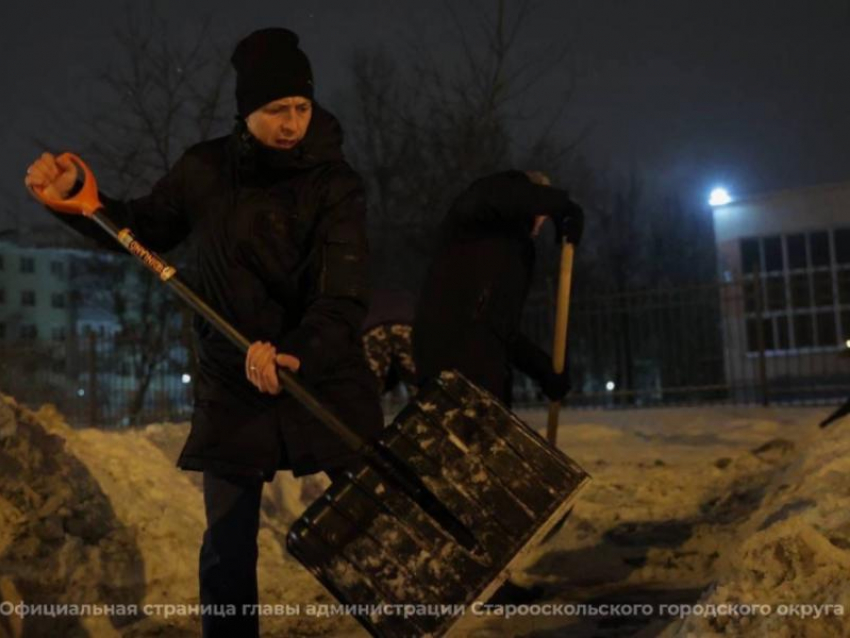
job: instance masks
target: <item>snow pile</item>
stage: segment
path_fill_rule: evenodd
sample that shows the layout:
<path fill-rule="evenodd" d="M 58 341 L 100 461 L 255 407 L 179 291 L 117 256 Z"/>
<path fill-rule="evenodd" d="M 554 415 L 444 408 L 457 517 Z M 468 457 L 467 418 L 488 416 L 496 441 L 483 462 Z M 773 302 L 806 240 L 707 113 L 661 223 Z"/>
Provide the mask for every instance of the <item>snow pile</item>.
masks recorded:
<path fill-rule="evenodd" d="M 723 605 L 731 604 L 842 606 L 850 613 L 850 418 L 821 431 L 816 425 L 828 409 L 711 407 L 684 409 L 563 413 L 559 445 L 593 475 L 562 529 L 532 551 L 524 568 L 511 576 L 517 584 L 542 586 L 543 596 L 534 603 L 570 604 Z M 187 425 L 159 424 L 128 431 L 71 430 L 49 405 L 34 414 L 5 397 L 0 403 L 0 602 L 150 605 L 197 603 L 197 556 L 204 528 L 200 474 L 180 472 L 174 464 L 187 433 Z M 781 614 L 679 618 L 669 614 L 609 617 L 537 613 L 477 618 L 469 638 L 507 636 L 597 638 L 665 636 L 671 638 L 721 636 L 809 638 L 844 635 L 844 618 L 830 614 L 806 618 Z M 260 603 L 284 605 L 334 602 L 312 576 L 284 552 L 287 527 L 324 488 L 327 481 L 295 479 L 283 471 L 264 490 L 260 539 Z M 28 636 L 109 637 L 198 636 L 197 616 L 27 618 L 0 615 L 0 638 Z M 260 623 L 265 636 L 366 636 L 352 618 L 301 616 L 264 616 Z M 545 411 L 520 413 L 532 426 L 545 427 Z"/>
<path fill-rule="evenodd" d="M 140 600 L 144 590 L 143 559 L 137 548 L 137 532 L 122 525 L 110 501 L 86 466 L 67 450 L 64 438 L 6 398 L 0 405 L 6 427 L 0 445 L 0 591 L 6 602 L 46 603 L 92 603 L 106 601 L 134 603 Z M 2 618 L 7 625 L 3 631 L 12 636 L 28 635 L 87 636 L 86 628 L 98 631 L 95 635 L 111 635 L 101 619 L 31 617 L 22 621 L 12 615 Z M 43 414 L 44 421 L 51 421 L 51 415 Z"/>
<path fill-rule="evenodd" d="M 559 446 L 591 473 L 593 480 L 580 496 L 563 530 L 533 552 L 523 570 L 513 576 L 515 582 L 543 587 L 543 595 L 536 604 L 650 605 L 654 612 L 621 616 L 544 614 L 482 619 L 472 637 L 510 635 L 617 638 L 626 636 L 680 638 L 719 636 L 808 638 L 845 635 L 845 616 L 795 617 L 777 614 L 778 605 L 842 605 L 850 612 L 850 418 L 821 431 L 816 424 L 830 411 L 825 408 L 718 407 L 599 412 L 568 411 L 562 415 Z M 737 604 L 772 604 L 774 612 L 766 616 L 676 617 L 669 606 Z M 543 431 L 546 413 L 526 412 L 519 416 Z"/>
<path fill-rule="evenodd" d="M 0 554 L 0 597 L 7 602 L 138 605 L 189 605 L 198 602 L 197 557 L 205 525 L 199 474 L 179 471 L 173 463 L 186 435 L 187 426 L 157 425 L 138 431 L 110 432 L 92 429 L 72 430 L 50 405 L 34 413 L 0 394 Z M 261 602 L 276 604 L 331 601 L 320 585 L 286 553 L 282 542 L 287 526 L 305 508 L 301 493 L 312 499 L 323 485 L 294 479 L 287 473 L 279 473 L 279 478 L 264 489 L 259 574 Z M 23 636 L 103 637 L 194 636 L 200 634 L 198 617 L 153 615 L 145 617 L 69 617 L 27 616 L 22 623 L 15 616 L 0 617 L 0 638 Z M 272 617 L 262 619 L 264 634 L 281 635 L 284 629 L 292 635 L 333 635 L 334 627 L 329 619 Z M 355 628 L 351 619 L 333 619 L 333 625 Z"/>
<path fill-rule="evenodd" d="M 846 618 L 831 613 L 817 614 L 834 605 L 841 605 L 850 614 L 850 482 L 850 437 L 847 423 L 838 423 L 808 439 L 802 452 L 773 476 L 765 488 L 762 504 L 739 528 L 735 539 L 725 555 L 717 582 L 699 602 L 706 604 L 728 602 L 747 604 L 769 604 L 776 610 L 782 605 L 797 607 L 800 613 L 758 615 L 751 618 L 690 618 L 677 631 L 676 636 L 701 635 L 711 632 L 728 635 L 773 636 L 780 638 L 803 638 L 809 636 L 845 635 Z"/>

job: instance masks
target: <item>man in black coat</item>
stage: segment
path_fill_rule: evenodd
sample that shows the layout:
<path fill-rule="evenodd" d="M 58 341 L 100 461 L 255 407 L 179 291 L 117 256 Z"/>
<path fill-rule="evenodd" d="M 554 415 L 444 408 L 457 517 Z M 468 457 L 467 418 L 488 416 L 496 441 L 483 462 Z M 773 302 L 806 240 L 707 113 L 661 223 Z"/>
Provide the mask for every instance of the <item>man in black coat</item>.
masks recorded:
<path fill-rule="evenodd" d="M 383 424 L 375 383 L 364 359 L 359 333 L 367 308 L 366 206 L 362 181 L 342 157 L 342 131 L 335 118 L 313 101 L 312 70 L 295 34 L 285 29 L 264 29 L 240 41 L 231 59 L 237 73 L 237 125 L 231 135 L 198 144 L 188 150 L 146 196 L 123 203 L 101 195 L 108 215 L 117 225 L 131 228 L 141 243 L 156 251 L 166 252 L 191 236 L 195 259 L 195 291 L 242 333 L 255 340 L 246 358 L 204 320 L 196 320 L 199 362 L 191 431 L 177 463 L 182 469 L 203 471 L 207 525 L 200 557 L 200 602 L 232 613 L 203 615 L 203 636 L 258 636 L 258 615 L 244 612 L 257 602 L 257 537 L 263 480 L 270 481 L 277 469 L 291 469 L 297 476 L 324 470 L 334 476 L 355 458 L 349 449 L 291 398 L 281 394 L 275 367 L 282 366 L 296 372 L 349 426 L 368 439 L 378 434 Z M 45 154 L 29 168 L 26 183 L 54 197 L 67 198 L 77 179 L 77 168 Z M 93 223 L 80 217 L 61 215 L 62 220 L 111 249 L 117 245 Z"/>
<path fill-rule="evenodd" d="M 579 242 L 583 220 L 582 210 L 571 200 L 567 191 L 551 187 L 545 175 L 534 172 L 509 171 L 480 178 L 457 198 L 441 224 L 436 254 L 431 264 L 418 302 L 413 332 L 414 358 L 420 383 L 439 374 L 441 370 L 456 369 L 507 404 L 511 403 L 512 365 L 536 380 L 549 400 L 561 400 L 569 388 L 568 373 L 556 374 L 552 371 L 551 358 L 519 331 L 520 319 L 531 281 L 535 257 L 534 239 L 547 217 L 574 243 Z"/>

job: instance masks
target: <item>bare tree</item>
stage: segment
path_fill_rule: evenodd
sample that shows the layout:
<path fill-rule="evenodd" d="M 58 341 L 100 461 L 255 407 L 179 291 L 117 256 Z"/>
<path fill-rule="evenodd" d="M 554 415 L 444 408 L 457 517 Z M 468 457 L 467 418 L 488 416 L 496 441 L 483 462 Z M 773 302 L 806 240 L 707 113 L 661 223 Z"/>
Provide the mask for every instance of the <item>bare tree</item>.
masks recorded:
<path fill-rule="evenodd" d="M 581 190 L 577 195 L 587 208 L 587 225 L 584 241 L 577 255 L 574 299 L 579 311 L 573 315 L 571 334 L 590 337 L 573 341 L 571 359 L 585 378 L 611 379 L 622 392 L 638 390 L 641 365 L 651 365 L 660 374 L 672 375 L 689 355 L 705 357 L 716 343 L 710 319 L 695 318 L 679 321 L 670 321 L 672 314 L 700 309 L 711 314 L 713 306 L 705 300 L 705 288 L 685 288 L 713 280 L 715 258 L 710 214 L 696 206 L 688 208 L 670 187 L 652 183 L 637 168 L 622 176 L 610 170 L 594 170 L 582 162 L 577 162 L 572 171 Z M 693 344 L 694 350 L 686 355 L 662 346 L 664 341 Z M 664 329 L 648 333 L 645 328 L 649 318 Z M 687 309 L 680 308 L 684 299 L 693 299 Z M 627 395 L 622 400 L 630 403 L 637 395 Z"/>
<path fill-rule="evenodd" d="M 89 143 L 87 153 L 114 194 L 122 197 L 149 188 L 154 180 L 166 172 L 186 147 L 219 131 L 226 121 L 223 112 L 228 66 L 226 53 L 211 41 L 209 17 L 194 34 L 179 34 L 158 12 L 158 3 L 150 0 L 140 8 L 128 3 L 124 24 L 113 33 L 118 54 L 95 78 L 88 116 L 83 118 Z"/>
<path fill-rule="evenodd" d="M 575 281 L 579 295 L 589 291 L 619 293 L 636 290 L 707 282 L 713 278 L 715 261 L 712 222 L 710 214 L 696 204 L 689 207 L 683 204 L 684 198 L 671 186 L 653 183 L 636 167 L 624 175 L 608 169 L 594 169 L 578 161 L 571 169 L 570 183 L 578 185 L 576 196 L 585 206 L 588 215 L 584 241 L 578 255 L 582 276 Z"/>
<path fill-rule="evenodd" d="M 407 62 L 398 62 L 382 49 L 361 51 L 352 60 L 354 112 L 347 114 L 353 141 L 353 159 L 368 183 L 371 209 L 370 228 L 373 241 L 378 285 L 414 289 L 423 275 L 434 229 L 455 195 L 476 177 L 520 163 L 524 167 L 555 171 L 572 150 L 572 144 L 553 141 L 551 132 L 572 92 L 572 76 L 567 47 L 552 45 L 539 55 L 526 56 L 525 46 L 533 40 L 528 25 L 536 7 L 529 1 L 496 0 L 485 7 L 476 2 L 474 7 L 445 4 L 452 27 L 452 49 L 442 57 L 421 46 Z M 548 117 L 528 108 L 529 97 L 546 75 L 565 68 L 566 88 L 561 94 L 542 101 L 549 110 Z M 528 133 L 522 136 L 515 135 L 518 128 Z"/>
<path fill-rule="evenodd" d="M 159 13 L 156 2 L 150 1 L 141 8 L 128 4 L 125 22 L 115 33 L 117 56 L 97 76 L 93 85 L 90 106 L 77 118 L 83 122 L 88 143 L 85 153 L 98 175 L 99 181 L 114 197 L 125 198 L 145 191 L 168 170 L 185 148 L 221 129 L 227 120 L 224 116 L 228 56 L 212 42 L 209 33 L 209 18 L 194 35 L 179 34 Z M 130 418 L 133 422 L 141 412 L 155 372 L 163 366 L 173 363 L 175 337 L 188 334 L 174 318 L 190 321 L 190 314 L 144 269 L 128 259 L 117 263 L 111 275 L 99 271 L 96 284 L 84 291 L 81 303 L 109 308 L 120 325 L 120 350 L 132 363 L 136 385 L 130 408 Z M 177 250 L 169 258 L 186 269 L 185 250 Z"/>

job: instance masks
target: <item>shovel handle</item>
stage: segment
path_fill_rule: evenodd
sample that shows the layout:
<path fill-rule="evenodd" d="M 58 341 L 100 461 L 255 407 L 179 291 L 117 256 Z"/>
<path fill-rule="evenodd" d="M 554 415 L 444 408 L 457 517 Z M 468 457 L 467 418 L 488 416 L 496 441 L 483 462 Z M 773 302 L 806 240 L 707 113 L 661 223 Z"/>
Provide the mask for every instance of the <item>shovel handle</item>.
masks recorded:
<path fill-rule="evenodd" d="M 97 183 L 92 171 L 80 157 L 70 152 L 66 152 L 59 156 L 56 160 L 70 160 L 82 171 L 83 177 L 82 188 L 72 197 L 65 199 L 47 197 L 42 187 L 29 187 L 32 194 L 43 204 L 56 211 L 73 214 L 81 214 L 88 217 L 92 217 L 96 211 L 104 207 L 99 199 Z"/>
<path fill-rule="evenodd" d="M 574 246 L 563 238 L 562 243 L 554 334 L 554 340 L 552 358 L 553 370 L 557 375 L 565 370 L 567 333 L 569 314 L 569 302 L 571 286 Z M 560 407 L 560 400 L 550 402 L 547 426 L 547 439 L 551 445 L 556 446 Z"/>

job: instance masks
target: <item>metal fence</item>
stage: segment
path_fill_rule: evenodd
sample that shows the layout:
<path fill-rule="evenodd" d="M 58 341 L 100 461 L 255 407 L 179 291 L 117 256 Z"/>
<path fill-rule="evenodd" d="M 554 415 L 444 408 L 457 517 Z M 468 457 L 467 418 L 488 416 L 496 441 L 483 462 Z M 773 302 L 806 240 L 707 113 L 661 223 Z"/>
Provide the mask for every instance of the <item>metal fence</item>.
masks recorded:
<path fill-rule="evenodd" d="M 777 279 L 756 273 L 738 281 L 576 298 L 571 302 L 568 352 L 573 388 L 567 403 L 573 407 L 631 407 L 715 403 L 825 403 L 842 401 L 850 392 L 850 350 L 843 345 L 850 336 L 850 295 L 846 299 L 835 281 L 832 296 L 815 288 L 805 300 L 791 289 L 780 304 Z M 175 333 L 159 350 L 132 339 L 88 334 L 57 343 L 0 341 L 0 390 L 33 407 L 53 402 L 73 424 L 118 427 L 164 420 L 185 420 L 190 416 L 192 367 L 185 335 Z M 530 297 L 524 317 L 523 331 L 546 349 L 550 350 L 555 299 L 546 294 Z M 545 401 L 535 383 L 517 374 L 514 391 L 516 404 L 534 405 Z"/>
<path fill-rule="evenodd" d="M 777 300 L 778 280 L 755 273 L 739 280 L 684 287 L 599 295 L 571 301 L 568 354 L 573 389 L 568 404 L 575 407 L 631 407 L 719 402 L 736 403 L 832 403 L 847 397 L 850 392 L 850 360 L 845 342 L 850 336 L 850 314 L 837 295 L 812 295 L 806 303 L 780 304 Z M 554 301 L 546 294 L 529 299 L 523 330 L 541 345 L 550 349 Z M 519 378 L 515 390 L 519 402 L 537 403 L 543 399 L 529 379 Z"/>
<path fill-rule="evenodd" d="M 84 335 L 72 335 L 66 340 L 48 343 L 33 341 L 0 342 L 0 390 L 31 408 L 37 408 L 45 403 L 53 403 L 72 425 L 116 428 L 159 421 L 185 421 L 191 413 L 191 364 L 188 347 L 179 335 L 168 337 L 159 344 L 147 343 L 139 339 L 89 333 Z"/>

